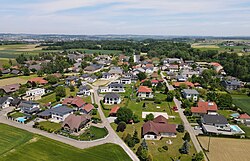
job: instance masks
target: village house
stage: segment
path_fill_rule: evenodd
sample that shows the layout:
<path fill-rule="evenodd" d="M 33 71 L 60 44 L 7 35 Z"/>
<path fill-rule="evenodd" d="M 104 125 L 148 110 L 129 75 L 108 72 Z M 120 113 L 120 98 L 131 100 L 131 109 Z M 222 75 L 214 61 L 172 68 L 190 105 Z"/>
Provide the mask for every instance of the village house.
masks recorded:
<path fill-rule="evenodd" d="M 65 84 L 69 86 L 71 85 L 75 86 L 79 79 L 79 77 L 75 76 L 68 76 L 65 80 Z"/>
<path fill-rule="evenodd" d="M 139 98 L 153 98 L 154 97 L 152 89 L 146 86 L 141 86 L 138 88 L 137 95 Z"/>
<path fill-rule="evenodd" d="M 188 99 L 192 99 L 194 101 L 198 101 L 199 93 L 194 89 L 183 89 L 182 92 L 183 98 Z"/>
<path fill-rule="evenodd" d="M 109 80 L 109 79 L 113 78 L 113 75 L 109 73 L 102 73 L 102 78 L 105 79 Z"/>
<path fill-rule="evenodd" d="M 179 70 L 179 66 L 174 64 L 169 64 L 171 65 L 167 66 L 167 70 L 171 72 L 178 72 Z"/>
<path fill-rule="evenodd" d="M 82 108 L 81 106 L 80 112 L 86 114 L 90 114 L 94 108 L 95 107 L 91 104 L 85 104 Z"/>
<path fill-rule="evenodd" d="M 222 65 L 216 62 L 211 62 L 210 64 L 217 73 L 218 73 L 223 69 Z"/>
<path fill-rule="evenodd" d="M 97 64 L 92 64 L 84 68 L 84 71 L 88 73 L 94 73 L 100 71 L 103 67 L 103 65 Z"/>
<path fill-rule="evenodd" d="M 176 129 L 177 125 L 173 124 L 168 124 L 168 122 L 166 118 L 161 115 L 160 115 L 157 117 L 152 121 L 147 121 L 147 122 L 143 124 L 142 131 L 143 138 L 147 140 L 159 140 L 164 137 L 176 137 L 177 132 Z"/>
<path fill-rule="evenodd" d="M 246 125 L 250 125 L 250 116 L 246 113 L 239 115 L 239 118 L 238 116 L 237 121 L 241 122 L 241 123 Z"/>
<path fill-rule="evenodd" d="M 74 110 L 79 110 L 80 109 L 86 104 L 81 97 L 75 96 L 77 97 L 69 97 L 64 99 L 62 103 L 64 105 L 70 105 L 74 107 L 76 109 Z"/>
<path fill-rule="evenodd" d="M 20 84 L 13 84 L 9 85 L 1 86 L 0 89 L 1 90 L 5 93 L 8 94 L 10 94 L 19 90 L 20 88 Z"/>
<path fill-rule="evenodd" d="M 206 114 L 213 115 L 217 115 L 218 107 L 217 109 L 217 104 L 214 102 L 206 102 L 200 101 L 196 104 L 199 106 L 195 107 L 191 107 L 191 111 L 194 117 L 195 116 L 204 116 Z"/>
<path fill-rule="evenodd" d="M 112 108 L 111 109 L 109 113 L 109 117 L 110 116 L 116 117 L 117 111 L 121 108 L 118 106 L 116 106 Z"/>
<path fill-rule="evenodd" d="M 119 67 L 111 67 L 108 73 L 112 74 L 113 75 L 122 75 L 123 73 L 123 69 Z"/>
<path fill-rule="evenodd" d="M 118 93 L 125 92 L 125 90 L 123 84 L 117 83 L 118 82 L 114 82 L 110 83 L 108 86 L 100 87 L 99 88 L 99 92 L 101 93 L 114 92 Z"/>
<path fill-rule="evenodd" d="M 40 111 L 40 107 L 39 103 L 38 103 L 31 101 L 21 101 L 21 102 L 18 106 L 18 107 L 22 113 L 28 114 L 32 114 L 36 113 Z"/>
<path fill-rule="evenodd" d="M 173 84 L 173 87 L 178 88 L 182 85 L 182 84 L 188 86 L 186 87 L 193 88 L 194 86 L 195 85 L 191 82 L 185 81 L 187 82 L 173 82 L 172 86 Z"/>
<path fill-rule="evenodd" d="M 13 98 L 8 96 L 3 96 L 5 97 L 0 97 L 0 109 L 8 108 L 11 104 L 11 103 L 13 100 Z"/>
<path fill-rule="evenodd" d="M 45 93 L 45 89 L 41 88 L 35 88 L 37 89 L 33 89 L 26 91 L 26 95 L 25 98 L 22 99 L 29 100 L 36 100 L 41 99 L 41 95 L 42 97 Z"/>
<path fill-rule="evenodd" d="M 228 90 L 236 90 L 241 87 L 241 82 L 237 80 L 223 80 L 221 83 L 224 88 Z"/>
<path fill-rule="evenodd" d="M 98 78 L 97 76 L 93 75 L 87 78 L 86 79 L 87 82 L 91 83 L 95 82 Z"/>
<path fill-rule="evenodd" d="M 63 129 L 68 131 L 71 132 L 78 132 L 90 121 L 91 117 L 92 116 L 86 115 L 88 114 L 78 115 L 71 114 L 63 121 L 62 126 Z"/>
<path fill-rule="evenodd" d="M 131 84 L 132 82 L 131 78 L 127 78 L 123 77 L 124 78 L 120 78 L 120 83 L 123 84 Z"/>
<path fill-rule="evenodd" d="M 166 58 L 164 59 L 163 60 L 163 64 L 180 64 L 182 62 L 181 59 L 177 58 Z"/>
<path fill-rule="evenodd" d="M 81 85 L 79 88 L 79 92 L 77 92 L 78 97 L 79 96 L 84 96 L 82 95 L 89 96 L 91 95 L 90 87 L 85 85 Z"/>
<path fill-rule="evenodd" d="M 30 78 L 32 79 L 28 80 L 28 83 L 33 84 L 33 83 L 41 85 L 45 85 L 49 82 L 48 81 L 40 77 L 35 77 L 37 78 Z"/>
<path fill-rule="evenodd" d="M 53 120 L 51 121 L 57 122 L 61 122 L 65 120 L 69 115 L 73 113 L 73 109 L 68 107 L 64 105 L 54 108 L 50 109 L 51 117 Z"/>
<path fill-rule="evenodd" d="M 109 93 L 105 95 L 103 101 L 104 104 L 120 104 L 121 103 L 121 99 L 119 94 L 113 93 Z"/>

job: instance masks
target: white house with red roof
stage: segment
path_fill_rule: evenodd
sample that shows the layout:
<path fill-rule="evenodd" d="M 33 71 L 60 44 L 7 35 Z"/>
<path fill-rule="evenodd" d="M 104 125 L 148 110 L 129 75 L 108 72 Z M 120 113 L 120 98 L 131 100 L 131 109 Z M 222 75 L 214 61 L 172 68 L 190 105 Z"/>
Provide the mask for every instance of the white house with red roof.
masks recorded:
<path fill-rule="evenodd" d="M 197 105 L 199 106 L 195 107 L 191 107 L 191 111 L 194 116 L 204 116 L 206 114 L 212 115 L 216 115 L 218 110 L 217 104 L 214 102 L 207 102 L 199 101 Z"/>
<path fill-rule="evenodd" d="M 211 62 L 210 65 L 214 67 L 213 68 L 218 74 L 223 68 L 224 67 L 220 64 L 216 62 Z"/>
<path fill-rule="evenodd" d="M 138 97 L 143 98 L 153 98 L 154 97 L 152 89 L 146 86 L 141 86 L 138 88 L 137 95 Z"/>
<path fill-rule="evenodd" d="M 250 125 L 250 117 L 247 113 L 243 113 L 245 114 L 241 114 L 238 118 L 238 122 L 239 121 L 244 124 Z"/>

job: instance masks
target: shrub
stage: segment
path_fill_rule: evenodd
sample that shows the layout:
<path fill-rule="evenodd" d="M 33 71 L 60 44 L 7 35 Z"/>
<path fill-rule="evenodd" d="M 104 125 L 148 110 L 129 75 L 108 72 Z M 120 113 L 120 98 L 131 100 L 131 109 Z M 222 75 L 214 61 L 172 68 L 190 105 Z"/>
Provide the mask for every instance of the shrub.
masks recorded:
<path fill-rule="evenodd" d="M 119 123 L 116 130 L 117 132 L 121 131 L 122 133 L 126 128 L 126 123 L 123 121 L 119 122 Z"/>
<path fill-rule="evenodd" d="M 93 109 L 92 111 L 92 115 L 97 115 L 97 109 Z"/>
<path fill-rule="evenodd" d="M 180 126 L 179 124 L 176 130 L 181 133 L 185 132 L 184 131 L 184 127 L 181 123 Z"/>
<path fill-rule="evenodd" d="M 151 122 L 154 118 L 154 116 L 151 112 L 150 114 L 147 114 L 145 119 L 143 120 L 146 122 L 151 120 Z"/>
<path fill-rule="evenodd" d="M 162 148 L 167 151 L 168 150 L 168 146 L 166 145 L 165 144 Z"/>

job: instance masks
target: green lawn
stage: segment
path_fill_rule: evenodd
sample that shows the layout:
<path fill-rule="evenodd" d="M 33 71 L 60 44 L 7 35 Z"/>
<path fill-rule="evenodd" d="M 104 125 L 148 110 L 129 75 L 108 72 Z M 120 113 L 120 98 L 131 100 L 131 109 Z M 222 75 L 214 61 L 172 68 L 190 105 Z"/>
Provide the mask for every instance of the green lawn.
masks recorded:
<path fill-rule="evenodd" d="M 46 129 L 49 129 L 53 131 L 57 131 L 61 129 L 61 124 L 48 121 L 42 121 L 44 122 L 39 122 L 39 127 L 43 126 L 45 130 Z"/>
<path fill-rule="evenodd" d="M 105 128 L 100 128 L 93 126 L 90 127 L 90 128 L 85 131 L 81 136 L 80 134 L 80 140 L 94 140 L 98 139 L 103 138 L 106 136 L 107 136 L 108 132 Z"/>
<path fill-rule="evenodd" d="M 250 127 L 246 126 L 242 124 L 239 125 L 241 129 L 245 132 L 246 137 L 250 138 Z"/>
<path fill-rule="evenodd" d="M 250 97 L 246 95 L 232 95 L 233 101 L 234 104 L 239 107 L 244 111 L 248 113 L 249 115 L 250 113 Z"/>
<path fill-rule="evenodd" d="M 3 124 L 0 124 L 0 158 L 1 161 L 10 161 L 14 160 L 21 161 L 28 161 L 26 160 L 33 161 L 41 160 L 52 161 L 59 160 L 70 161 L 74 160 L 75 161 L 85 161 L 89 160 L 94 161 L 129 161 L 131 160 L 125 152 L 118 145 L 110 144 L 106 144 L 82 150 L 60 142 L 38 135 L 33 134 L 29 132 Z"/>
<path fill-rule="evenodd" d="M 0 67 L 2 67 L 4 65 L 8 65 L 9 63 L 9 59 L 7 58 L 0 58 Z M 15 65 L 17 64 L 17 63 L 15 59 L 11 59 L 14 66 Z"/>
<path fill-rule="evenodd" d="M 91 98 L 91 96 L 83 96 L 82 98 L 85 102 L 90 103 L 92 103 Z"/>
<path fill-rule="evenodd" d="M 16 119 L 16 118 L 25 116 L 25 114 L 19 112 L 15 112 L 9 116 L 13 117 L 12 118 Z"/>
<path fill-rule="evenodd" d="M 223 117 L 230 118 L 231 116 L 230 115 L 234 113 L 236 113 L 236 111 L 228 110 L 218 110 L 218 112 L 219 114 L 225 116 Z"/>
<path fill-rule="evenodd" d="M 39 103 L 46 104 L 50 102 L 51 102 L 51 103 L 56 101 L 56 94 L 54 93 L 52 93 L 43 97 L 39 100 L 38 101 Z"/>

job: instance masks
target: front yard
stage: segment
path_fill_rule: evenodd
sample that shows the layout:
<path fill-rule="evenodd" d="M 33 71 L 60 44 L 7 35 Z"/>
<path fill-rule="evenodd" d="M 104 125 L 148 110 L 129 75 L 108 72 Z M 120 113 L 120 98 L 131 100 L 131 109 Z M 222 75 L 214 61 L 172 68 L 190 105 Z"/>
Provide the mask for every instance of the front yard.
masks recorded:
<path fill-rule="evenodd" d="M 55 132 L 60 130 L 61 128 L 61 124 L 48 121 L 42 121 L 44 122 L 39 122 L 37 126 L 35 127 L 37 128 L 41 128 L 39 129 L 44 130 L 50 132 Z"/>

